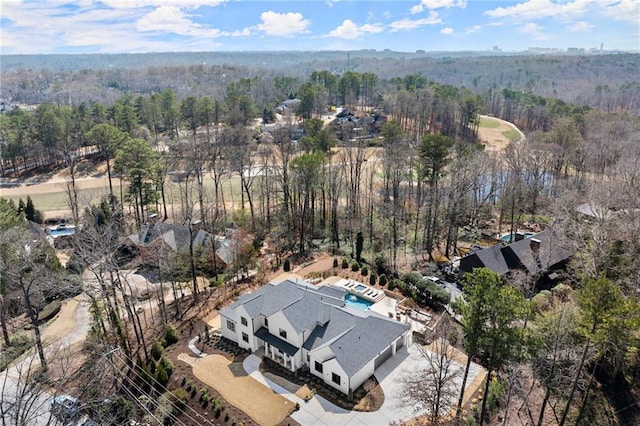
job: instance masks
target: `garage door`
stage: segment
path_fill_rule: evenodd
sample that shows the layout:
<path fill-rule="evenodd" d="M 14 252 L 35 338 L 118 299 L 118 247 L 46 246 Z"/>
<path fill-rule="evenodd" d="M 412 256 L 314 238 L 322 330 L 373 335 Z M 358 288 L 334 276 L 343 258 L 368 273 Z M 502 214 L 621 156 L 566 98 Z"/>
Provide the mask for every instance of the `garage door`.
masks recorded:
<path fill-rule="evenodd" d="M 376 369 L 381 365 L 391 356 L 392 352 L 392 347 L 390 346 L 375 360 L 374 367 Z"/>

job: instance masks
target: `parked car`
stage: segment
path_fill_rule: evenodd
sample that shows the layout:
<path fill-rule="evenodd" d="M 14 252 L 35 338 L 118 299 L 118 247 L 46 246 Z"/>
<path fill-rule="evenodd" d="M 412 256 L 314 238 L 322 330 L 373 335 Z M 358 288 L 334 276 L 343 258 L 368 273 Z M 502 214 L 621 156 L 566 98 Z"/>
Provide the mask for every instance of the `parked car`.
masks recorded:
<path fill-rule="evenodd" d="M 67 420 L 72 419 L 76 417 L 80 414 L 80 410 L 81 406 L 80 401 L 76 398 L 72 396 L 68 395 L 61 395 L 54 397 L 51 403 L 51 411 L 57 418 Z"/>
<path fill-rule="evenodd" d="M 445 286 L 444 282 L 440 278 L 433 276 L 424 276 L 424 278 L 430 281 L 431 281 L 438 286 L 442 288 L 446 287 Z"/>

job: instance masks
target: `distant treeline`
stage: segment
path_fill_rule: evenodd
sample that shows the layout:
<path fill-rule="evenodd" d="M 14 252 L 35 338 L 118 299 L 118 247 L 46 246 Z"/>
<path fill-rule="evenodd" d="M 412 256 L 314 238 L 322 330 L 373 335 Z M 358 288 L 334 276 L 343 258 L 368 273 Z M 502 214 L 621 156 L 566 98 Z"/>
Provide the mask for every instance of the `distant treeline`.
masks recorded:
<path fill-rule="evenodd" d="M 0 97 L 9 101 L 34 105 L 44 102 L 77 105 L 91 101 L 111 104 L 124 94 L 140 95 L 158 93 L 169 86 L 180 97 L 221 96 L 227 83 L 242 78 L 257 78 L 269 81 L 277 77 L 289 77 L 304 81 L 316 70 L 326 70 L 341 77 L 345 72 L 372 73 L 383 81 L 407 75 L 417 75 L 440 84 L 464 87 L 478 94 L 506 89 L 536 96 L 555 98 L 580 105 L 599 108 L 609 112 L 638 111 L 640 103 L 640 83 L 635 76 L 640 75 L 640 55 L 623 53 L 616 54 L 539 56 L 512 55 L 484 56 L 477 54 L 432 54 L 366 50 L 351 52 L 197 52 L 102 55 L 2 55 L 2 85 Z"/>

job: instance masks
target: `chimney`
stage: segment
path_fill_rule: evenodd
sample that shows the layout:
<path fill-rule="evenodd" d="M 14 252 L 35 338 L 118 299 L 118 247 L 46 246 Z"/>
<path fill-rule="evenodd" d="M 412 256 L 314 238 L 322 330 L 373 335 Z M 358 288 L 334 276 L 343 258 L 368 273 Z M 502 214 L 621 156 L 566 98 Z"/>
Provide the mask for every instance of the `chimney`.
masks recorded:
<path fill-rule="evenodd" d="M 534 258 L 539 269 L 542 269 L 542 265 L 539 250 L 540 252 L 540 247 L 541 241 L 538 239 L 534 238 L 530 238 L 530 245 L 533 255 Z"/>
<path fill-rule="evenodd" d="M 535 238 L 530 238 L 530 245 L 531 249 L 535 255 L 538 255 L 540 248 L 541 241 L 539 239 Z"/>
<path fill-rule="evenodd" d="M 195 235 L 201 228 L 202 224 L 202 220 L 195 220 L 190 222 L 190 228 L 193 234 Z"/>

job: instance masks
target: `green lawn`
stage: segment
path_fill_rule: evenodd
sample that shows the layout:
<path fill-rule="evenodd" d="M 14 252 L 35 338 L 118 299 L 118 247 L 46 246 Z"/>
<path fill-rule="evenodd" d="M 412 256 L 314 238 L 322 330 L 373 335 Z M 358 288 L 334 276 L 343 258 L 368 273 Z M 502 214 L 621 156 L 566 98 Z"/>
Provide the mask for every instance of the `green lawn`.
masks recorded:
<path fill-rule="evenodd" d="M 61 190 L 45 192 L 31 192 L 28 194 L 31 198 L 36 208 L 43 212 L 65 210 L 69 210 L 69 205 L 67 201 L 67 193 L 61 188 Z M 99 202 L 102 196 L 108 194 L 108 188 L 93 188 L 91 189 L 82 189 L 78 191 L 78 197 L 79 205 L 83 208 L 89 204 Z M 17 204 L 20 198 L 26 201 L 26 195 L 24 196 L 6 196 L 6 198 L 11 199 Z M 118 190 L 119 186 L 114 185 L 114 192 Z"/>
<path fill-rule="evenodd" d="M 497 120 L 492 118 L 485 117 L 481 117 L 479 126 L 483 128 L 496 128 L 500 127 L 501 123 Z"/>
<path fill-rule="evenodd" d="M 519 132 L 513 128 L 502 132 L 503 135 L 510 141 L 515 141 L 519 140 L 521 136 Z"/>
<path fill-rule="evenodd" d="M 69 210 L 69 205 L 67 199 L 67 194 L 62 185 L 60 187 L 48 192 L 37 192 L 42 190 L 35 186 L 27 193 L 33 201 L 36 208 L 44 213 L 52 211 Z M 227 206 L 231 204 L 238 205 L 241 200 L 241 189 L 239 177 L 235 174 L 222 180 L 221 191 Z M 92 203 L 97 204 L 102 198 L 108 194 L 108 187 L 78 190 L 78 202 L 81 210 Z M 179 184 L 167 177 L 165 191 L 166 203 L 179 206 L 184 196 L 184 184 Z M 214 188 L 212 179 L 207 175 L 204 182 L 206 198 L 209 203 L 213 200 Z M 189 196 L 190 203 L 196 204 L 197 200 L 197 192 L 194 184 Z M 115 197 L 120 197 L 120 188 L 118 180 L 113 180 Z M 27 196 L 12 196 L 4 196 L 4 198 L 13 199 L 16 205 L 21 197 L 25 201 Z M 125 188 L 130 184 L 124 182 Z M 260 183 L 256 182 L 255 187 Z"/>

